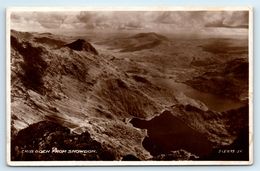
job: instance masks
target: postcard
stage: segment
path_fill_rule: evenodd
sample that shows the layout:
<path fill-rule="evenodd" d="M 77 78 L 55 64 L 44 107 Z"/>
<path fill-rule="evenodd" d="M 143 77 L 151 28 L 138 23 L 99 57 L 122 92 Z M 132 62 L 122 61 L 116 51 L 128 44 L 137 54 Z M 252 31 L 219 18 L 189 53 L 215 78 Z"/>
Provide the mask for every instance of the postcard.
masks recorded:
<path fill-rule="evenodd" d="M 74 7 L 69 8 L 55 7 L 13 7 L 7 9 L 6 32 L 7 64 L 7 164 L 13 166 L 72 166 L 137 165 L 249 165 L 253 163 L 253 29 L 252 7 L 135 7 L 122 8 Z"/>

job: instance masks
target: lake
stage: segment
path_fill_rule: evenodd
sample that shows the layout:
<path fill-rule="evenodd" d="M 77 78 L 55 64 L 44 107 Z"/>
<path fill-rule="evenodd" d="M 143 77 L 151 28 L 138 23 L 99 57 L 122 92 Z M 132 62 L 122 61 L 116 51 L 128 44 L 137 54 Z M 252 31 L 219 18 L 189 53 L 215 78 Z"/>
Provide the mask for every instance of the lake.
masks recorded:
<path fill-rule="evenodd" d="M 169 111 L 165 111 L 160 115 L 155 117 L 150 120 L 146 120 L 135 118 L 133 118 L 130 122 L 133 126 L 139 128 L 143 129 L 147 129 L 148 135 L 143 142 L 143 147 L 153 155 L 153 156 L 161 154 L 166 154 L 172 151 L 183 149 L 196 155 L 200 156 L 205 156 L 212 152 L 213 148 L 212 143 L 208 140 L 206 136 L 195 130 L 189 127 L 185 122 L 178 118 L 174 116 Z"/>

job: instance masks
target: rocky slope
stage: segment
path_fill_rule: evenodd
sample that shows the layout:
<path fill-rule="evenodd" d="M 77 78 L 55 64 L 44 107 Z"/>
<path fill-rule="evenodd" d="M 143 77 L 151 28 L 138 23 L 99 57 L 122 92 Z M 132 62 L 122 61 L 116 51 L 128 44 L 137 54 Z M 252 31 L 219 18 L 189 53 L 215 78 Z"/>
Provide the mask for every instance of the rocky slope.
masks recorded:
<path fill-rule="evenodd" d="M 238 141 L 240 136 L 243 132 L 248 133 L 246 125 L 241 123 L 246 123 L 248 119 L 248 106 L 234 110 L 223 112 L 212 111 L 204 104 L 197 99 L 193 99 L 177 92 L 168 83 L 158 82 L 155 78 L 160 77 L 165 74 L 149 65 L 131 60 L 122 60 L 110 54 L 101 53 L 95 46 L 83 39 L 78 39 L 68 42 L 68 38 L 49 34 L 28 33 L 11 31 L 11 116 L 12 160 L 128 160 L 198 160 L 210 157 L 211 152 L 220 148 L 227 147 Z M 161 142 L 154 142 L 153 134 L 147 127 L 139 127 L 133 124 L 133 118 L 149 121 L 157 120 L 159 116 L 163 117 L 167 110 L 170 119 L 166 119 L 166 124 L 156 123 L 162 131 L 166 125 L 174 123 L 184 131 L 179 133 L 177 128 L 166 133 L 175 138 L 164 151 L 150 149 L 144 144 L 148 139 L 151 145 L 161 149 Z M 60 155 L 54 153 L 50 155 L 42 154 L 21 154 L 22 150 L 50 150 L 54 147 L 65 150 L 93 150 L 97 153 L 82 154 L 77 153 Z M 192 144 L 181 144 L 175 147 L 177 139 L 190 141 L 190 134 L 203 139 L 210 145 L 206 155 L 199 153 Z M 143 40 L 150 45 L 154 40 L 169 41 L 165 38 L 153 33 L 141 34 L 130 37 L 135 41 Z M 235 74 L 237 79 L 244 78 L 244 75 L 240 75 L 240 65 L 232 64 L 233 68 L 229 67 L 230 71 L 221 71 L 221 74 Z M 147 48 L 142 45 L 130 46 L 133 51 Z M 135 68 L 135 72 L 128 72 L 130 68 Z M 239 129 L 236 125 L 242 125 Z M 128 55 L 132 53 L 123 52 Z"/>
<path fill-rule="evenodd" d="M 33 124 L 19 132 L 12 142 L 12 160 L 25 161 L 50 160 L 116 160 L 116 154 L 112 151 L 107 150 L 102 144 L 92 139 L 87 131 L 83 133 L 79 134 L 72 132 L 67 128 L 60 125 L 56 123 L 48 121 L 43 121 Z"/>
<path fill-rule="evenodd" d="M 160 106 L 151 98 L 137 88 L 133 79 L 122 73 L 109 61 L 105 55 L 97 55 L 94 49 L 83 47 L 80 51 L 74 48 L 74 44 L 83 43 L 84 47 L 87 42 L 79 41 L 57 48 L 51 48 L 43 44 L 35 43 L 33 39 L 21 39 L 20 36 L 24 34 L 15 32 L 11 37 L 11 59 L 12 71 L 11 82 L 12 88 L 11 92 L 12 104 L 12 136 L 14 137 L 21 130 L 34 123 L 44 120 L 54 121 L 62 125 L 71 129 L 75 132 L 80 133 L 87 131 L 100 142 L 105 143 L 109 147 L 119 151 L 123 156 L 132 153 L 142 159 L 149 157 L 149 153 L 145 151 L 141 145 L 145 132 L 134 128 L 132 125 L 125 123 L 125 118 L 130 118 L 134 116 L 142 117 L 146 117 L 160 110 Z M 151 92 L 158 87 L 155 86 L 148 89 Z M 166 90 L 160 90 L 162 93 Z"/>

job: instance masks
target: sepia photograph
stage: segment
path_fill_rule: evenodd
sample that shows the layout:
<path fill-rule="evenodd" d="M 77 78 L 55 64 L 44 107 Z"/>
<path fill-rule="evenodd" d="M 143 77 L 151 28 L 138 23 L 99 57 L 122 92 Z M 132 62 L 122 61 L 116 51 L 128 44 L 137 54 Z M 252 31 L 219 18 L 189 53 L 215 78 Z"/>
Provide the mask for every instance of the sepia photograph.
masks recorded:
<path fill-rule="evenodd" d="M 7 75 L 7 162 L 11 166 L 74 165 L 192 165 L 250 165 L 253 161 L 252 127 L 253 99 L 252 29 L 252 9 L 248 7 L 238 8 L 101 8 L 17 8 L 9 8 L 6 13 Z"/>

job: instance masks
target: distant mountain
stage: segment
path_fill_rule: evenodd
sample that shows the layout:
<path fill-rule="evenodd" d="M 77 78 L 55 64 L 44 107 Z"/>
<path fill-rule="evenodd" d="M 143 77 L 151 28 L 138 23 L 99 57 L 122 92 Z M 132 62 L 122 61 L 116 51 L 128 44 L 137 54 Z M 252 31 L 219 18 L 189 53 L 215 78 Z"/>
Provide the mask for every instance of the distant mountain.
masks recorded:
<path fill-rule="evenodd" d="M 163 40 L 167 41 L 168 39 L 168 38 L 162 35 L 158 34 L 154 32 L 149 32 L 147 33 L 140 33 L 130 37 L 131 38 L 141 39 L 154 40 L 159 40 L 163 41 Z"/>
<path fill-rule="evenodd" d="M 139 33 L 132 36 L 127 37 L 123 38 L 113 39 L 112 40 L 110 39 L 106 41 L 101 43 L 101 44 L 105 44 L 111 46 L 111 48 L 120 49 L 121 52 L 129 52 L 138 51 L 146 49 L 150 49 L 155 47 L 163 43 L 164 42 L 168 41 L 167 37 L 164 36 L 153 32 L 148 32 L 150 33 Z"/>

